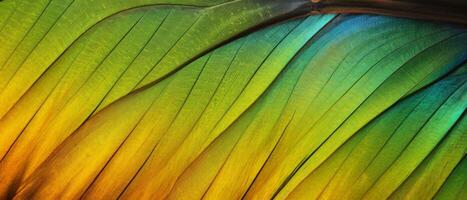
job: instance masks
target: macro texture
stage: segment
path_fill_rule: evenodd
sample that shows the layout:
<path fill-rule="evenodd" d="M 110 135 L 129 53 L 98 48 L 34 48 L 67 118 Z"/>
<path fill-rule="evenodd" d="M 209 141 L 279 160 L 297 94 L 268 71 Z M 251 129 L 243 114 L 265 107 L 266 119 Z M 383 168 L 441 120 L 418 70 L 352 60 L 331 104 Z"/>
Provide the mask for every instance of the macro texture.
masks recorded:
<path fill-rule="evenodd" d="M 0 199 L 317 199 L 465 199 L 467 195 L 467 121 L 465 114 L 467 102 L 467 32 L 464 9 L 467 4 L 461 1 L 372 1 L 328 0 L 322 1 L 290 0 L 3 0 L 0 6 Z"/>

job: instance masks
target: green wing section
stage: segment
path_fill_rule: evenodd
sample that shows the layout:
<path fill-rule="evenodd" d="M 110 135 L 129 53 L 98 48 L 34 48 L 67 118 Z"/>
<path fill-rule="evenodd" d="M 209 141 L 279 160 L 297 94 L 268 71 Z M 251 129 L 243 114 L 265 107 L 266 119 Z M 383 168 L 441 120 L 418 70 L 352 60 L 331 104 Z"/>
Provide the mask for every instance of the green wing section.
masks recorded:
<path fill-rule="evenodd" d="M 99 153 L 85 159 L 80 149 L 72 160 L 59 158 L 50 163 L 69 163 L 69 167 L 86 164 L 87 168 L 79 171 L 68 168 L 80 174 L 59 173 L 78 183 L 76 177 L 84 178 L 79 190 L 75 190 L 58 182 L 54 185 L 52 180 L 58 180 L 63 178 L 48 176 L 52 182 L 46 185 L 54 188 L 58 195 L 65 195 L 69 191 L 71 196 L 86 189 L 99 174 L 95 185 L 88 190 L 90 198 L 101 195 L 104 199 L 111 195 L 119 195 L 127 187 L 125 195 L 143 197 L 161 196 L 167 193 L 175 180 L 174 176 L 183 172 L 184 168 L 208 145 L 247 109 L 266 89 L 300 48 L 323 26 L 330 20 L 333 16 L 320 16 L 290 22 L 269 28 L 238 40 L 200 58 L 168 78 L 153 86 L 132 94 L 120 100 L 98 113 L 72 136 L 77 138 L 79 145 L 91 149 L 100 148 Z M 111 185 L 106 182 L 110 180 L 115 180 L 113 173 L 126 174 L 125 178 Z M 110 187 L 116 190 L 105 194 L 101 192 L 102 188 Z M 135 160 L 129 163 L 126 160 L 130 157 Z M 62 190 L 57 189 L 58 184 L 64 186 Z M 49 197 L 50 193 L 44 190 L 44 195 Z M 39 182 L 45 181 L 41 177 L 37 176 Z M 63 154 L 71 154 L 74 150 L 70 150 Z M 123 167 L 121 161 L 126 162 L 127 166 Z M 106 170 L 99 172 L 104 166 Z M 151 176 L 143 175 L 150 172 Z M 69 162 L 79 162 L 74 165 Z M 132 112 L 125 112 L 128 108 Z M 103 130 L 109 134 L 102 134 Z"/>
<path fill-rule="evenodd" d="M 7 0 L 0 3 L 0 180 L 0 199 L 316 199 L 462 199 L 465 193 L 466 171 L 465 156 L 467 145 L 465 111 L 467 104 L 467 33 L 465 28 L 456 25 L 373 15 L 330 15 L 300 16 L 327 2 L 264 0 L 143 0 L 127 1 L 51 0 L 25 1 Z"/>
<path fill-rule="evenodd" d="M 466 185 L 467 175 L 467 165 L 466 159 L 464 154 L 464 158 L 462 160 L 451 173 L 448 178 L 444 183 L 435 196 L 434 200 L 435 199 L 439 200 L 440 199 L 461 199 L 466 196 L 467 183 Z"/>
<path fill-rule="evenodd" d="M 28 2 L 6 1 L 2 8 L 10 11 L 1 31 L 2 47 L 2 66 L 0 72 L 0 116 L 4 116 L 0 121 L 0 155 L 3 159 L 1 168 L 2 192 L 10 189 L 15 182 L 24 180 L 59 144 L 82 124 L 89 117 L 114 101 L 143 86 L 158 82 L 215 47 L 253 28 L 285 16 L 295 15 L 297 9 L 302 3 L 271 1 L 266 2 L 254 1 L 214 2 L 210 1 L 180 2 L 172 2 L 106 1 L 98 5 L 85 1 L 40 1 Z M 85 9 L 87 18 L 82 18 Z"/>
<path fill-rule="evenodd" d="M 128 31 L 128 25 L 137 22 L 147 31 L 151 31 L 156 25 L 145 26 L 153 15 L 164 15 L 164 7 L 170 8 L 187 7 L 192 9 L 184 9 L 184 12 L 173 12 L 161 26 L 161 33 L 154 39 L 168 44 L 162 49 L 157 49 L 160 58 L 145 68 L 150 68 L 148 72 L 141 70 L 144 76 L 134 78 L 138 88 L 153 81 L 160 79 L 202 53 L 251 28 L 275 19 L 287 16 L 293 16 L 301 6 L 308 2 L 299 0 L 289 2 L 279 1 L 245 0 L 226 2 L 211 0 L 202 1 L 196 0 L 179 1 L 167 0 L 143 0 L 131 1 L 121 0 L 117 1 L 107 0 L 96 3 L 84 0 L 41 0 L 39 1 L 13 1 L 4 8 L 11 12 L 3 23 L 0 35 L 2 45 L 0 63 L 2 65 L 0 75 L 0 89 L 2 98 L 0 102 L 0 116 L 4 115 L 38 78 L 73 44 L 91 29 L 101 27 L 100 22 L 111 21 L 114 17 L 127 16 L 133 12 L 133 19 L 127 19 L 126 25 L 115 25 L 111 32 Z M 130 34 L 127 41 L 135 40 Z M 168 34 L 163 32 L 168 30 L 175 32 Z M 114 97 L 123 92 L 117 91 Z"/>

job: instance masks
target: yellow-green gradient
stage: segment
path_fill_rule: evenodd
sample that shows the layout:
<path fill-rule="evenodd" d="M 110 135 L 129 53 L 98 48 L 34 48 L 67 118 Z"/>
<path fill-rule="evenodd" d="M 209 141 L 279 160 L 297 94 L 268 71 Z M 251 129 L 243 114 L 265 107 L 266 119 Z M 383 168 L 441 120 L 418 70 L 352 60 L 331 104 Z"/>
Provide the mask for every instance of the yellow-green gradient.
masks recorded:
<path fill-rule="evenodd" d="M 467 132 L 467 121 L 464 116 L 467 103 L 467 30 L 454 25 L 373 15 L 334 15 L 298 16 L 309 1 L 255 0 L 103 0 L 99 1 L 79 0 L 5 0 L 0 5 L 0 199 L 288 199 L 461 199 L 465 197 Z"/>

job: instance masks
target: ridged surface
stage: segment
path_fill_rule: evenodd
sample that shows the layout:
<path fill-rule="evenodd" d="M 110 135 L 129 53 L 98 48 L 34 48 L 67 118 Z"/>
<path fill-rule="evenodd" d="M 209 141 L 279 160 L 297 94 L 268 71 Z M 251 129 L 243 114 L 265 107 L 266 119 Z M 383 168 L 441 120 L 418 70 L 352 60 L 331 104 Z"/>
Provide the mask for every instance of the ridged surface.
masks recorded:
<path fill-rule="evenodd" d="M 451 24 L 373 15 L 327 15 L 301 16 L 310 9 L 310 1 L 247 0 L 227 1 L 174 1 L 152 0 L 118 1 L 52 0 L 24 1 L 8 0 L 0 3 L 0 192 L 0 199 L 278 199 L 459 199 L 465 197 L 467 135 L 465 113 L 467 102 L 467 33 L 465 28 Z"/>

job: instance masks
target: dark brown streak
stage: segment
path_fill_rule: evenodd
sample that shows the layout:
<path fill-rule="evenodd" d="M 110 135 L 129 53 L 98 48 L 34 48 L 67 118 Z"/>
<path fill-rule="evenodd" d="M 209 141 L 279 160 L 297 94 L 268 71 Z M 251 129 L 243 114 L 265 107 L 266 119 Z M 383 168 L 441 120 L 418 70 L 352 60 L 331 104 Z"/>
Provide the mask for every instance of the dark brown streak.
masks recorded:
<path fill-rule="evenodd" d="M 365 13 L 376 14 L 429 20 L 442 21 L 467 25 L 467 4 L 460 1 L 454 1 L 444 2 L 440 0 L 423 1 L 417 0 L 396 1 L 392 0 L 316 0 L 311 0 L 310 10 L 309 14 L 340 13 Z"/>

